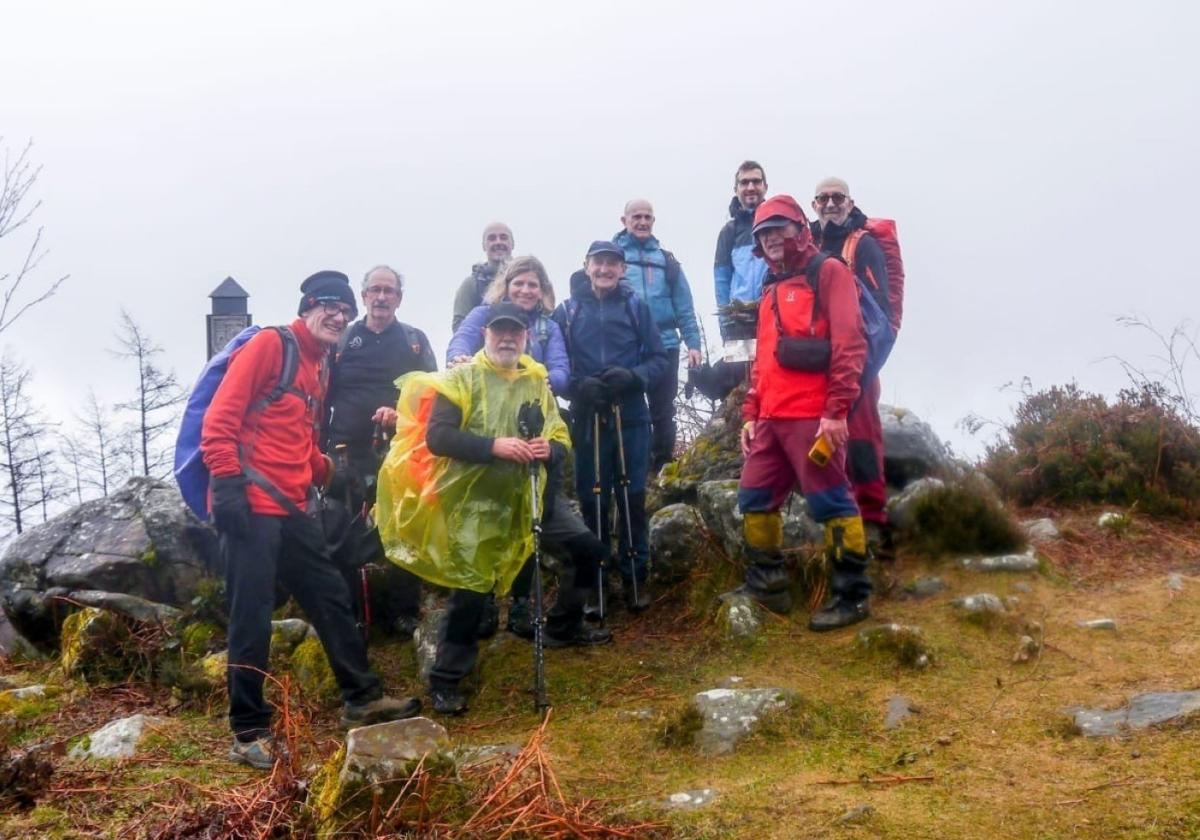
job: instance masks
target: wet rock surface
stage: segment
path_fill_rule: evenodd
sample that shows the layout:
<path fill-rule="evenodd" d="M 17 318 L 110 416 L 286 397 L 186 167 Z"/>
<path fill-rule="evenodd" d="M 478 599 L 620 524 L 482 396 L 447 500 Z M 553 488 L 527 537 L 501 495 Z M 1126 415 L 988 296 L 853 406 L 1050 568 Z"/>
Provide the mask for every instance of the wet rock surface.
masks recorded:
<path fill-rule="evenodd" d="M 84 741 L 72 748 L 70 755 L 74 758 L 107 759 L 120 759 L 133 757 L 136 753 L 139 744 L 151 732 L 167 724 L 167 719 L 141 714 L 115 720 L 87 736 Z"/>
<path fill-rule="evenodd" d="M 742 689 L 718 689 L 697 693 L 692 700 L 692 705 L 700 714 L 703 722 L 701 728 L 695 735 L 695 744 L 703 754 L 722 754 L 732 752 L 738 743 L 754 730 L 764 715 L 787 709 L 792 700 L 788 692 L 778 688 Z"/>
<path fill-rule="evenodd" d="M 1094 737 L 1119 735 L 1129 730 L 1136 730 L 1177 720 L 1200 710 L 1200 691 L 1152 692 L 1134 696 L 1125 707 L 1114 710 L 1092 709 L 1077 706 L 1067 710 L 1081 734 Z"/>
<path fill-rule="evenodd" d="M 705 564 L 707 552 L 711 551 L 703 519 L 698 508 L 688 504 L 679 503 L 666 506 L 653 514 L 649 524 L 649 534 L 650 548 L 654 559 L 652 570 L 656 579 L 669 583 L 684 579 L 691 570 Z"/>
<path fill-rule="evenodd" d="M 900 407 L 881 404 L 879 408 L 883 434 L 885 457 L 885 476 L 888 484 L 897 487 L 905 487 L 912 482 L 925 477 L 945 474 L 953 470 L 953 462 L 945 445 L 929 425 L 912 412 Z"/>
<path fill-rule="evenodd" d="M 132 595 L 116 592 L 109 592 L 90 590 L 77 590 L 71 592 L 69 596 L 70 601 L 116 613 L 137 621 L 155 623 L 166 623 L 175 621 L 182 615 L 182 611 L 169 605 L 157 603 Z"/>

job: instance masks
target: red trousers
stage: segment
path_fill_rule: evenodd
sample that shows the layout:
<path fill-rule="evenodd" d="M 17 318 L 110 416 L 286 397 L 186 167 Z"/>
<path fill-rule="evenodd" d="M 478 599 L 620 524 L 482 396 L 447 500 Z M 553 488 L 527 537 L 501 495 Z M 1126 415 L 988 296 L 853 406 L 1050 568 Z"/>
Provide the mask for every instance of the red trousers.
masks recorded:
<path fill-rule="evenodd" d="M 878 376 L 864 384 L 860 397 L 847 418 L 849 437 L 847 452 L 847 471 L 853 492 L 864 522 L 887 523 L 886 509 L 887 497 L 884 470 L 884 453 L 882 427 L 879 411 L 881 389 L 880 380 Z"/>

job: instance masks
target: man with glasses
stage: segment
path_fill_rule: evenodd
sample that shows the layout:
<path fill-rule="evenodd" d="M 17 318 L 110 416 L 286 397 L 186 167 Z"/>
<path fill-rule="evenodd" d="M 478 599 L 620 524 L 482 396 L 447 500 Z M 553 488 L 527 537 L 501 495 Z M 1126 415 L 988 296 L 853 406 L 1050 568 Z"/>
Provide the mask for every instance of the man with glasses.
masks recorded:
<path fill-rule="evenodd" d="M 326 495 L 327 522 L 337 535 L 335 557 L 362 599 L 367 597 L 357 579 L 363 566 L 374 563 L 383 571 L 375 588 L 387 597 L 372 598 L 372 620 L 403 638 L 411 637 L 419 621 L 420 591 L 418 579 L 385 560 L 376 529 L 368 527 L 367 513 L 374 504 L 377 474 L 395 423 L 395 407 L 399 392 L 394 382 L 401 376 L 412 371 L 436 372 L 437 361 L 425 332 L 399 321 L 395 316 L 403 295 L 403 277 L 393 268 L 379 264 L 366 272 L 360 289 L 366 315 L 349 326 L 339 341 L 330 371 L 324 441 L 326 450 L 336 461 L 338 480 Z"/>
<path fill-rule="evenodd" d="M 725 307 L 735 300 L 750 303 L 758 302 L 767 269 L 765 262 L 754 254 L 755 243 L 751 232 L 755 210 L 763 201 L 767 188 L 764 168 L 756 161 L 746 160 L 736 169 L 734 181 L 734 196 L 729 206 L 730 219 L 721 229 L 717 242 L 714 272 L 715 294 L 717 307 Z M 722 316 L 720 320 L 721 335 L 724 340 L 753 337 L 753 328 L 747 336 L 735 334 L 734 326 L 728 317 Z"/>
<path fill-rule="evenodd" d="M 493 222 L 486 226 L 482 235 L 482 248 L 486 257 L 486 262 L 474 264 L 470 275 L 462 283 L 457 291 L 454 302 L 452 320 L 452 332 L 456 332 L 464 319 L 475 308 L 482 304 L 484 294 L 496 275 L 509 262 L 515 246 L 514 236 L 509 226 L 501 222 Z"/>
<path fill-rule="evenodd" d="M 822 252 L 839 257 L 850 266 L 865 288 L 872 291 L 894 326 L 898 327 L 898 312 L 893 318 L 887 260 L 881 244 L 867 230 L 868 218 L 855 204 L 846 181 L 833 176 L 818 182 L 812 203 L 816 216 L 812 226 L 814 242 Z M 877 375 L 862 384 L 862 393 L 848 416 L 847 472 L 865 525 L 868 544 L 876 556 L 890 555 L 890 537 L 887 528 L 883 438 L 879 407 L 881 391 L 880 381 Z"/>
<path fill-rule="evenodd" d="M 312 621 L 341 690 L 343 702 L 342 724 L 345 728 L 412 716 L 421 709 L 416 698 L 396 699 L 383 695 L 379 679 L 369 668 L 365 643 L 356 628 L 347 587 L 328 557 L 321 525 L 308 511 L 313 486 L 328 483 L 333 465 L 317 446 L 324 391 L 319 369 L 356 313 L 355 298 L 344 273 L 323 270 L 304 280 L 298 318 L 287 327 L 261 330 L 234 354 L 206 412 L 202 426 L 201 451 L 210 475 L 212 520 L 219 534 L 229 603 L 228 664 L 229 721 L 235 737 L 228 758 L 266 771 L 283 755 L 282 747 L 270 736 L 271 710 L 263 698 L 263 684 L 268 662 L 276 580 L 283 584 Z M 284 360 L 295 359 L 295 372 L 279 399 L 267 399 L 283 377 Z"/>

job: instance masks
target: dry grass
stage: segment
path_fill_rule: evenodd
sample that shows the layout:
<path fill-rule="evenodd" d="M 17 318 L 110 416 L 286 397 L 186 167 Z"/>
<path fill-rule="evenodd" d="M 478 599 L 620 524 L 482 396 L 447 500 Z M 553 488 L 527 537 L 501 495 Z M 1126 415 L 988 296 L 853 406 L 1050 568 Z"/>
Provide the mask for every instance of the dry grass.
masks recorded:
<path fill-rule="evenodd" d="M 1043 550 L 1052 567 L 1046 576 L 984 575 L 943 566 L 934 570 L 904 556 L 888 573 L 901 582 L 936 572 L 952 589 L 928 601 L 878 601 L 875 619 L 920 625 L 938 654 L 936 667 L 919 673 L 855 651 L 853 630 L 816 637 L 804 629 L 804 613 L 771 623 L 757 644 L 725 646 L 713 637 L 706 619 L 689 614 L 682 592 L 641 618 L 615 617 L 616 644 L 604 649 L 548 652 L 547 669 L 554 716 L 545 730 L 531 710 L 529 647 L 507 636 L 486 647 L 481 689 L 467 717 L 446 721 L 453 740 L 466 744 L 525 744 L 520 803 L 561 817 L 586 804 L 585 823 L 605 826 L 664 820 L 676 837 L 1091 838 L 1200 838 L 1200 732 L 1188 723 L 1104 740 L 1072 736 L 1063 709 L 1076 705 L 1114 707 L 1140 691 L 1200 689 L 1200 530 L 1136 518 L 1132 532 L 1118 539 L 1095 528 L 1096 509 L 1062 515 L 1069 538 Z M 0 817 L 0 836 L 146 837 L 165 817 L 199 815 L 216 800 L 242 807 L 258 792 L 287 798 L 287 785 L 226 764 L 223 709 L 173 709 L 170 697 L 139 686 L 120 686 L 62 698 L 46 715 L 19 721 L 14 737 L 22 743 L 78 735 L 132 710 L 174 714 L 176 730 L 139 759 L 99 771 L 62 759 L 52 783 L 56 791 L 31 811 Z M 729 756 L 704 758 L 689 748 L 663 748 L 654 739 L 658 727 L 686 698 L 736 673 L 744 685 L 789 687 L 804 698 L 803 711 L 781 715 Z M 1043 626 L 1043 650 L 1031 663 L 1013 664 L 1017 622 L 986 629 L 964 623 L 947 604 L 950 598 L 979 591 L 1018 596 L 1020 615 Z M 313 708 L 297 743 L 295 772 L 300 779 L 337 746 L 330 708 Z M 416 691 L 409 647 L 385 644 L 372 655 L 395 691 Z M 673 792 L 708 787 L 718 791 L 717 802 L 695 812 L 664 812 L 656 805 Z M 921 710 L 894 732 L 882 728 L 885 700 L 898 692 Z M 1117 632 L 1081 630 L 1075 622 L 1100 616 L 1117 620 Z M 862 804 L 874 810 L 857 822 L 839 823 L 841 815 Z M 1173 570 L 1185 574 L 1184 590 L 1175 593 L 1164 581 Z M 22 683 L 41 675 L 9 672 Z M 483 827 L 475 836 L 501 836 Z"/>

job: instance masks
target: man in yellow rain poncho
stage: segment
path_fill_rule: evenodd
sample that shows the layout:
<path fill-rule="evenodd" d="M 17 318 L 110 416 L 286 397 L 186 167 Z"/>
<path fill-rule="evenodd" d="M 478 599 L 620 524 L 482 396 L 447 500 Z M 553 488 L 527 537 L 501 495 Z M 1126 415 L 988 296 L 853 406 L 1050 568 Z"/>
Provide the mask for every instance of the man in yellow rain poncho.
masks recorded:
<path fill-rule="evenodd" d="M 494 303 L 486 321 L 484 349 L 469 363 L 440 374 L 411 374 L 404 379 L 397 410 L 397 430 L 379 477 L 376 519 L 388 559 L 428 581 L 453 588 L 430 677 L 430 696 L 435 711 L 454 715 L 467 709 L 460 682 L 475 666 L 479 617 L 492 590 L 505 593 L 533 549 L 530 465 L 538 462 L 557 470 L 568 453 L 569 434 L 547 385 L 545 368 L 522 353 L 528 336 L 525 315 L 516 304 Z M 560 596 L 546 622 L 546 641 L 549 646 L 601 644 L 612 638 L 607 630 L 583 624 L 583 605 L 588 594 L 582 587 L 595 582 L 595 569 L 579 569 L 560 580 Z M 524 404 L 539 405 L 546 422 L 541 434 L 524 440 L 519 434 L 518 416 Z M 538 466 L 538 491 L 546 488 L 546 466 Z M 554 517 L 538 500 L 545 519 Z"/>

